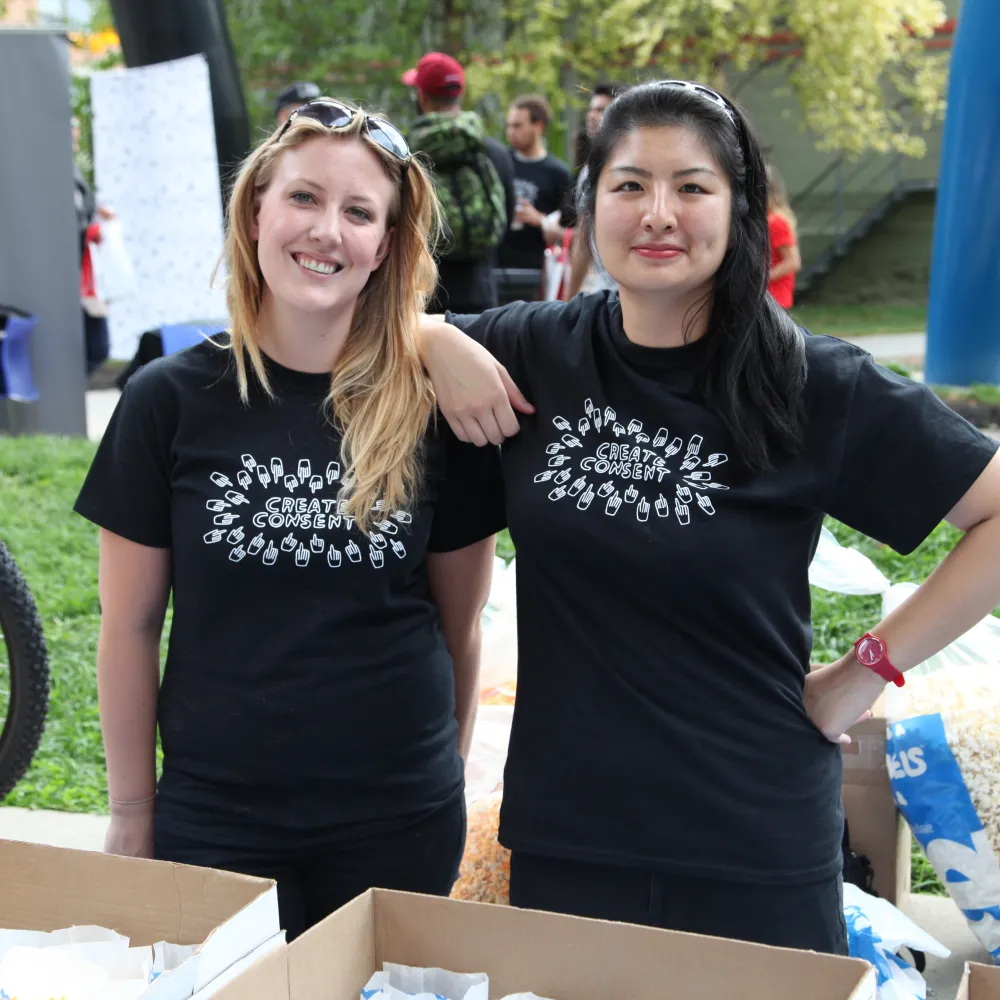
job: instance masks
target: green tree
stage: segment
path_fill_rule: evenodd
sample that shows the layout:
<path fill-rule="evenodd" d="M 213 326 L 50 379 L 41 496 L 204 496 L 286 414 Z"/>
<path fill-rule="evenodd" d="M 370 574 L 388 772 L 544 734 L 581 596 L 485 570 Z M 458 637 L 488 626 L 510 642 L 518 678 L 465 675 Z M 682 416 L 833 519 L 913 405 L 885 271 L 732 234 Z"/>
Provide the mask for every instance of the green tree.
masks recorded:
<path fill-rule="evenodd" d="M 229 29 L 243 79 L 251 116 L 255 125 L 267 129 L 273 122 L 273 99 L 282 86 L 296 79 L 313 80 L 329 93 L 355 99 L 390 112 L 405 125 L 413 110 L 408 94 L 399 76 L 425 52 L 436 48 L 463 57 L 473 39 L 498 48 L 503 42 L 496 5 L 486 0 L 385 0 L 374 5 L 367 0 L 341 0 L 337 4 L 305 3 L 294 0 L 223 0 Z"/>
<path fill-rule="evenodd" d="M 476 61 L 471 68 L 470 83 L 473 94 L 498 90 L 507 95 L 524 88 L 539 90 L 564 102 L 575 81 L 610 77 L 632 81 L 669 75 L 724 85 L 727 78 L 746 71 L 775 53 L 788 59 L 790 85 L 802 107 L 806 123 L 821 147 L 855 154 L 869 149 L 921 155 L 925 147 L 920 134 L 943 115 L 947 58 L 927 53 L 924 42 L 947 17 L 941 0 L 505 0 L 505 41 L 496 58 Z M 782 47 L 773 49 L 776 35 Z"/>

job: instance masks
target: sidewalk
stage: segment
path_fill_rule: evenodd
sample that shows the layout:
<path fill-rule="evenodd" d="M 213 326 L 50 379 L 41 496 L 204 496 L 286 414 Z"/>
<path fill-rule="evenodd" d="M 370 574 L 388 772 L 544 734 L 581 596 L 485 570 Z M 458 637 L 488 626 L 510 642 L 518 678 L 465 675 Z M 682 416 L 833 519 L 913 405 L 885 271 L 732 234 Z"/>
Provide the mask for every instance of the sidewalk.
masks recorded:
<path fill-rule="evenodd" d="M 902 333 L 898 334 L 875 334 L 863 336 L 842 338 L 870 352 L 878 362 L 895 361 L 922 368 L 926 346 L 926 335 L 922 333 Z"/>

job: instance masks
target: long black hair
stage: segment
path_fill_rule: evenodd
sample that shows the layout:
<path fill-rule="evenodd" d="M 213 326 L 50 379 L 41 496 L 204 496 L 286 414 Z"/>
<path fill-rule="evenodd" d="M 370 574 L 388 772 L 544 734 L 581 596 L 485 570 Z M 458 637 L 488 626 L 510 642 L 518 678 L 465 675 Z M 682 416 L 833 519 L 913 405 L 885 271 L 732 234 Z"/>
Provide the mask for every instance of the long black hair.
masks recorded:
<path fill-rule="evenodd" d="M 805 420 L 802 395 L 806 374 L 804 337 L 801 330 L 767 293 L 770 258 L 767 218 L 767 187 L 765 163 L 757 138 L 742 111 L 708 88 L 671 81 L 637 85 L 618 97 L 606 110 L 599 131 L 590 143 L 585 180 L 579 192 L 579 211 L 594 234 L 596 193 L 602 171 L 619 141 L 638 128 L 675 126 L 691 129 L 705 143 L 726 175 L 732 190 L 730 245 L 715 276 L 712 290 L 685 319 L 685 335 L 703 308 L 711 309 L 700 379 L 704 400 L 725 424 L 746 467 L 753 472 L 772 467 L 780 456 L 794 455 L 800 448 Z"/>

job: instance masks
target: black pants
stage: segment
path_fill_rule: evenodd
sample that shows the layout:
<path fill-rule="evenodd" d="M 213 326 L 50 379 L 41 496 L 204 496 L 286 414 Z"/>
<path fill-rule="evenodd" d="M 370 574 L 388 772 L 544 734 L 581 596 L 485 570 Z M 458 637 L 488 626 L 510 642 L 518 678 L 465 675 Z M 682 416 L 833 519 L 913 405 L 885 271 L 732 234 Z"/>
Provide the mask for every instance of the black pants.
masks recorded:
<path fill-rule="evenodd" d="M 418 818 L 390 834 L 360 835 L 359 839 L 324 850 L 289 852 L 276 843 L 271 850 L 250 850 L 212 845 L 156 829 L 154 851 L 157 859 L 276 879 L 281 924 L 289 941 L 363 892 L 376 887 L 443 896 L 448 895 L 456 879 L 465 844 L 466 816 L 463 798 L 454 803 Z"/>
<path fill-rule="evenodd" d="M 86 371 L 89 375 L 104 363 L 108 359 L 110 348 L 107 318 L 91 316 L 83 309 Z"/>
<path fill-rule="evenodd" d="M 637 924 L 831 954 L 848 955 L 847 940 L 843 914 L 843 893 L 841 876 L 802 886 L 752 885 L 659 873 L 643 869 L 562 860 L 514 851 L 511 858 L 510 899 L 513 906 Z"/>

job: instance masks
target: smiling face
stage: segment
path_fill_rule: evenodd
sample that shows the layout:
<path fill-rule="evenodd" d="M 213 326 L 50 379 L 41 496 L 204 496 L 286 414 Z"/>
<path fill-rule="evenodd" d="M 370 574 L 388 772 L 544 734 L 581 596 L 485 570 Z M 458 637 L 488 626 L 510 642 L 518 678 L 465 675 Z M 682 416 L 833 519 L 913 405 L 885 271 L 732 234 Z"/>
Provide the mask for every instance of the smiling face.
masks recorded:
<path fill-rule="evenodd" d="M 699 294 L 710 287 L 728 248 L 732 198 L 730 183 L 707 145 L 692 129 L 676 126 L 635 129 L 624 137 L 612 151 L 599 179 L 595 207 L 595 238 L 602 265 L 624 290 L 641 293 Z"/>
<path fill-rule="evenodd" d="M 257 257 L 266 286 L 263 293 L 284 311 L 339 313 L 353 309 L 362 290 L 389 250 L 391 235 L 388 223 L 396 188 L 378 157 L 363 140 L 356 137 L 316 136 L 281 154 L 270 183 L 260 199 L 252 237 L 257 241 Z"/>

